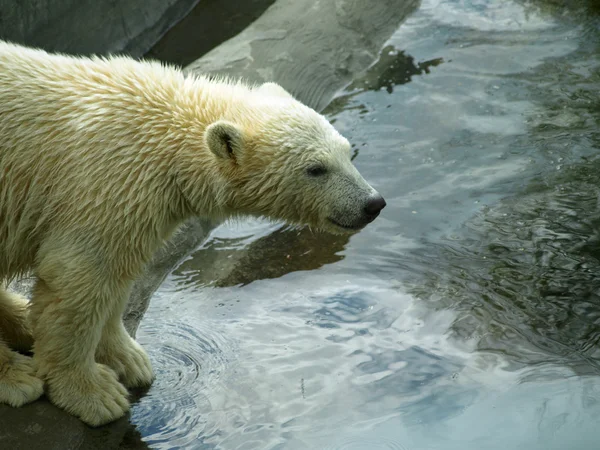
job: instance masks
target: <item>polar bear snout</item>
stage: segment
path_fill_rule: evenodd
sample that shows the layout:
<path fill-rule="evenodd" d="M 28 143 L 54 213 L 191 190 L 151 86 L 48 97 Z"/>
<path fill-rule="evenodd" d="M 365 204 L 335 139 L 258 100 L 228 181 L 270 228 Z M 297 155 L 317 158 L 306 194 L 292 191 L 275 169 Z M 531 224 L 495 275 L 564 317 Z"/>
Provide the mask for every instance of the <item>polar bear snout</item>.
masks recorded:
<path fill-rule="evenodd" d="M 383 209 L 386 205 L 386 201 L 384 199 L 379 193 L 376 193 L 367 199 L 365 204 L 362 210 L 362 213 L 355 223 L 355 228 L 362 228 L 375 220 L 380 214 Z"/>
<path fill-rule="evenodd" d="M 364 212 L 371 223 L 377 217 L 386 205 L 385 199 L 379 194 L 378 194 L 368 199 L 366 204 L 364 208 Z"/>
<path fill-rule="evenodd" d="M 328 217 L 328 223 L 335 225 L 336 230 L 333 232 L 354 232 L 360 230 L 375 220 L 386 205 L 386 202 L 380 194 L 376 193 L 368 198 L 357 214 L 351 210 L 345 211 L 339 211 Z"/>

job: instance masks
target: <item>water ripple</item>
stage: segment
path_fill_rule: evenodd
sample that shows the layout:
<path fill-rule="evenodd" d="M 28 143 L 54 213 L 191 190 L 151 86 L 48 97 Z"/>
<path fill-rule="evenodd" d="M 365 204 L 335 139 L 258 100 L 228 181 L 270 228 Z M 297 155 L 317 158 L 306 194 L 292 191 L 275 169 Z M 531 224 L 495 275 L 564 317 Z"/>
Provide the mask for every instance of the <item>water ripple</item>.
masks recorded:
<path fill-rule="evenodd" d="M 133 419 L 146 437 L 145 440 L 154 448 L 197 447 L 203 443 L 199 436 L 211 434 L 202 413 L 211 409 L 211 390 L 220 383 L 228 361 L 227 354 L 231 352 L 231 346 L 223 336 L 209 323 L 202 323 L 202 331 L 181 319 L 167 322 L 152 321 L 141 328 L 139 338 L 141 342 L 152 342 L 148 349 L 156 374 L 156 381 L 146 396 L 133 407 Z"/>
<path fill-rule="evenodd" d="M 392 440 L 383 438 L 372 439 L 356 437 L 357 438 L 349 438 L 345 439 L 337 445 L 324 447 L 327 450 L 366 450 L 364 449 L 375 450 L 381 449 L 384 450 L 410 450 L 410 448 Z"/>

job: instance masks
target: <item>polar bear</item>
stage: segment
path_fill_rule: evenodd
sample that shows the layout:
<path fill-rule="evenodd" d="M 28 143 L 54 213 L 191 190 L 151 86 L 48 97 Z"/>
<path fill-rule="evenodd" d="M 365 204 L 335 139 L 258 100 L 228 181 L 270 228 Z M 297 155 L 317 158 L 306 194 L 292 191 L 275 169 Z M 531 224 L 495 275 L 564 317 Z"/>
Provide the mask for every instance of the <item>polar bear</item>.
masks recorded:
<path fill-rule="evenodd" d="M 5 282 L 28 272 L 37 278 L 29 307 L 25 300 L 0 288 L 0 402 L 18 406 L 36 399 L 45 391 L 51 401 L 91 426 L 103 425 L 124 415 L 129 408 L 127 388 L 149 385 L 153 379 L 151 364 L 144 350 L 125 331 L 121 317 L 133 283 L 160 245 L 190 216 L 225 219 L 237 216 L 261 216 L 339 233 L 354 233 L 376 218 L 386 202 L 361 176 L 350 161 L 350 145 L 323 116 L 299 102 L 274 82 L 253 87 L 239 82 L 184 76 L 180 70 L 152 62 L 140 62 L 126 57 L 84 58 L 53 54 L 0 41 L 0 280 Z M 16 351 L 33 346 L 32 359 Z"/>

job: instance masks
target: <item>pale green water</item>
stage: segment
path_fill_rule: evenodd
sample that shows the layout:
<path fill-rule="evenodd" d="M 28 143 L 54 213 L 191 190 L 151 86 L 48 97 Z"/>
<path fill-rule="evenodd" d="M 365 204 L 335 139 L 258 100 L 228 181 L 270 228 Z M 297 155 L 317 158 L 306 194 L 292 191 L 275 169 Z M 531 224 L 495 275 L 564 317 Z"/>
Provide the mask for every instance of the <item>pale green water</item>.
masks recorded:
<path fill-rule="evenodd" d="M 158 378 L 148 395 L 134 407 L 132 420 L 152 448 L 514 449 L 596 449 L 600 438 L 600 213 L 600 20 L 591 7 L 585 12 L 555 10 L 507 0 L 424 0 L 420 9 L 394 34 L 379 63 L 328 108 L 327 115 L 355 145 L 357 167 L 389 203 L 381 217 L 351 240 L 290 230 L 255 221 L 217 229 L 210 240 L 175 271 L 156 295 L 138 334 L 153 360 Z"/>

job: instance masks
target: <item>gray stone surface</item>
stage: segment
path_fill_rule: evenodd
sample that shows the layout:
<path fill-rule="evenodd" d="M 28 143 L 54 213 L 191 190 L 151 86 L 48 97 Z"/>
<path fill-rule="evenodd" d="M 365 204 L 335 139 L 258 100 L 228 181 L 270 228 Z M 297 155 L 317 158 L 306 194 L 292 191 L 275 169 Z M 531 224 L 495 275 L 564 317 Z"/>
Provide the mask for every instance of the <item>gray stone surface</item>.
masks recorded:
<path fill-rule="evenodd" d="M 78 54 L 105 53 L 124 52 L 136 57 L 141 56 L 153 46 L 157 40 L 192 9 L 198 0 L 20 0 L 0 0 L 0 38 L 52 50 Z"/>
<path fill-rule="evenodd" d="M 19 408 L 11 408 L 0 404 L 0 448 L 8 450 L 76 450 L 106 450 L 122 448 L 148 448 L 143 442 L 133 426 L 132 427 L 127 418 L 123 418 L 105 427 L 93 429 L 84 424 L 76 418 L 67 414 L 53 406 L 47 400 L 43 399 Z"/>
<path fill-rule="evenodd" d="M 252 82 L 277 81 L 297 98 L 319 111 L 326 106 L 340 88 L 351 82 L 353 76 L 363 71 L 376 59 L 383 44 L 396 29 L 401 21 L 418 6 L 420 0 L 335 0 L 325 1 L 279 0 L 251 25 L 238 35 L 219 46 L 197 61 L 186 67 L 187 71 L 220 74 L 225 73 L 243 77 Z"/>
<path fill-rule="evenodd" d="M 381 47 L 406 16 L 418 6 L 418 0 L 336 0 L 315 2 L 311 0 L 279 0 L 254 23 L 241 33 L 215 49 L 186 68 L 191 72 L 241 76 L 256 82 L 271 80 L 277 81 L 302 101 L 317 109 L 321 109 L 330 102 L 336 92 L 351 82 L 353 76 L 362 72 L 376 60 Z M 126 417 L 102 428 L 91 429 L 43 399 L 25 407 L 16 409 L 0 405 L 0 448 L 21 449 L 76 449 L 147 448 L 136 429 Z M 186 225 L 156 257 L 136 286 L 125 315 L 125 321 L 129 331 L 134 334 L 153 293 L 173 267 L 203 241 L 217 224 L 206 220 L 195 220 Z M 60 27 L 51 32 L 42 30 L 34 39 L 55 38 L 54 42 L 45 42 L 44 47 L 79 52 L 75 39 L 69 30 L 58 36 Z M 32 22 L 41 23 L 52 15 L 67 14 L 67 9 L 47 11 L 30 9 L 31 19 L 20 19 L 25 25 L 13 28 L 15 34 L 24 31 Z M 248 256 L 241 252 L 238 261 L 229 261 L 222 280 L 229 275 L 243 281 L 249 274 L 240 273 L 239 264 Z M 258 241 L 251 246 L 253 255 L 260 255 L 261 248 L 273 244 L 273 238 Z M 35 43 L 24 34 L 16 41 Z M 19 290 L 26 292 L 29 284 L 25 282 L 18 286 Z M 2 16 L 0 20 L 0 28 L 6 23 L 12 19 Z M 117 39 L 111 44 L 126 50 L 128 45 L 119 44 Z M 36 2 L 47 9 L 52 0 Z M 0 11 L 10 2 L 0 0 Z M 99 28 L 97 24 L 89 27 L 92 34 Z M 335 240 L 334 247 L 343 246 L 344 242 Z M 104 53 L 111 47 L 92 50 Z M 214 264 L 225 264 L 221 259 L 215 259 Z"/>

